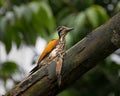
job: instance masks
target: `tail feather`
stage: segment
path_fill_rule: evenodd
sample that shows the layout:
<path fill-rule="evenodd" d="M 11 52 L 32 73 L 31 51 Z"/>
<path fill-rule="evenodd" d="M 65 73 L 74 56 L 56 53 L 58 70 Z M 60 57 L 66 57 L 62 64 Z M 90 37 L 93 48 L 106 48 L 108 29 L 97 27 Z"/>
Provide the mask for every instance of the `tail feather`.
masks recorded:
<path fill-rule="evenodd" d="M 33 68 L 30 72 L 30 76 L 32 74 L 39 69 L 39 68 L 38 64 L 37 66 Z"/>

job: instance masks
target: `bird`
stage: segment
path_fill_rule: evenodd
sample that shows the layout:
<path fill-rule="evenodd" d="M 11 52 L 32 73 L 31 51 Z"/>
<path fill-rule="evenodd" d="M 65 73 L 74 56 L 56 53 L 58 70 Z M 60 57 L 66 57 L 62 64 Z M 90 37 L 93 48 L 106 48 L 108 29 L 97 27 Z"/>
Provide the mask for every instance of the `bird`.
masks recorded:
<path fill-rule="evenodd" d="M 66 38 L 65 38 L 68 32 L 70 32 L 70 31 L 74 29 L 72 28 L 71 28 L 64 26 L 59 26 L 57 29 L 58 34 L 59 38 L 57 39 L 52 39 L 47 45 L 40 56 L 36 67 L 33 68 L 30 72 L 30 74 L 34 73 L 36 71 L 41 68 L 41 67 L 46 65 L 47 64 L 48 64 L 52 61 L 54 60 L 56 63 L 56 74 L 58 81 L 58 85 L 61 85 L 61 73 L 62 65 L 65 53 Z"/>

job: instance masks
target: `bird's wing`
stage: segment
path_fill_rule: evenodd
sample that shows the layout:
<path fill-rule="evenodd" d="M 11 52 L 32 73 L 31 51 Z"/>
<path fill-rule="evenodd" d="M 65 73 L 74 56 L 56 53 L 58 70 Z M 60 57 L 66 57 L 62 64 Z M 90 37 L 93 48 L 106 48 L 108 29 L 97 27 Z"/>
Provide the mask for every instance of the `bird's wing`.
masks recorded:
<path fill-rule="evenodd" d="M 38 61 L 38 65 L 51 51 L 56 47 L 58 40 L 57 39 L 54 39 L 50 41 L 43 51 Z"/>
<path fill-rule="evenodd" d="M 39 69 L 39 65 L 42 60 L 56 47 L 58 40 L 56 39 L 54 39 L 50 41 L 43 51 L 38 61 L 38 62 L 37 66 L 33 68 L 30 72 L 30 75 L 35 72 L 35 71 Z"/>

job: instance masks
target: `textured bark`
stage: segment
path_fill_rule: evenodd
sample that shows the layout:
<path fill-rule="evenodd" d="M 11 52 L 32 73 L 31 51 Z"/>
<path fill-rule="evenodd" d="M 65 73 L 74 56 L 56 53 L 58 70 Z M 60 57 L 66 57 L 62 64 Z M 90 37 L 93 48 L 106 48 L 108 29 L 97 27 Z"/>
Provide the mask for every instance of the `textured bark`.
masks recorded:
<path fill-rule="evenodd" d="M 66 55 L 65 55 L 63 64 L 62 73 L 62 83 L 60 87 L 58 86 L 57 81 L 55 69 L 56 64 L 53 61 L 52 63 L 37 71 L 33 74 L 27 77 L 23 80 L 21 82 L 8 92 L 7 92 L 5 96 L 54 96 L 72 84 L 84 74 L 92 68 L 95 67 L 98 62 L 102 60 L 113 52 L 120 47 L 120 13 L 117 14 L 117 15 L 112 18 L 105 24 L 99 27 L 89 34 L 79 42 L 67 51 Z"/>

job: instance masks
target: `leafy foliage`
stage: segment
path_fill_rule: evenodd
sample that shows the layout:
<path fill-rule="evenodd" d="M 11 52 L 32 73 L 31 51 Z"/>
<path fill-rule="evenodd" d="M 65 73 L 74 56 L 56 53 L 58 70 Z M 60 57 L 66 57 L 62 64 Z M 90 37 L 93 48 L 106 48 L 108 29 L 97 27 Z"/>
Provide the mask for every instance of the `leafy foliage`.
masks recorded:
<path fill-rule="evenodd" d="M 12 78 L 12 75 L 19 70 L 18 66 L 15 62 L 7 61 L 9 62 L 5 62 L 0 65 L 0 76 L 4 83 L 4 86 L 6 89 L 7 90 L 6 84 L 7 86 L 7 80 Z"/>
<path fill-rule="evenodd" d="M 20 6 L 13 6 L 13 11 L 9 11 L 5 13 L 5 15 L 0 18 L 1 22 L 0 23 L 0 40 L 6 45 L 6 49 L 7 53 L 10 52 L 12 45 L 13 40 L 17 45 L 19 47 L 21 43 L 22 42 L 23 42 L 29 45 L 31 44 L 35 44 L 35 43 L 37 36 L 46 37 L 52 32 L 55 26 L 54 20 L 49 6 L 44 2 L 30 2 L 32 3 L 22 5 Z"/>
<path fill-rule="evenodd" d="M 0 76 L 1 74 L 3 78 L 4 75 L 5 78 L 12 74 L 19 69 L 18 68 L 18 67 L 16 63 L 12 62 L 3 62 L 5 63 L 1 64 L 0 69 Z"/>

